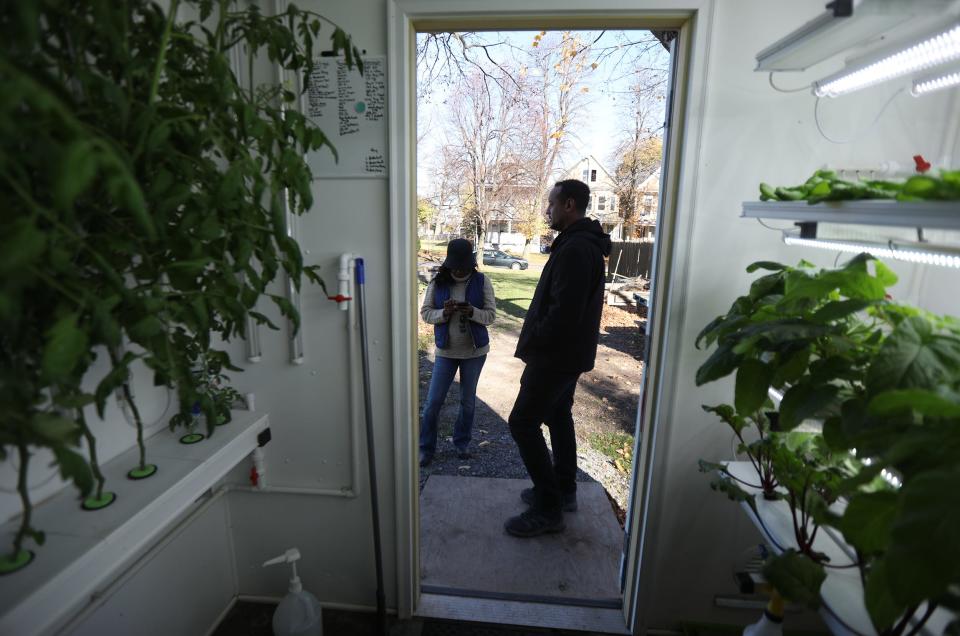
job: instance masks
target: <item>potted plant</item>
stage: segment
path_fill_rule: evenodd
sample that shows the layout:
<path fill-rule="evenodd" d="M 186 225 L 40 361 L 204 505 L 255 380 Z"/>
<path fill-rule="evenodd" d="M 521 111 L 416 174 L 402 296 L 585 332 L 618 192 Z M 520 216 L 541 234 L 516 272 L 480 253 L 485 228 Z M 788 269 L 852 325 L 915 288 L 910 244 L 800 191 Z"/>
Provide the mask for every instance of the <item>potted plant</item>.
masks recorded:
<path fill-rule="evenodd" d="M 765 570 L 771 582 L 788 598 L 816 606 L 826 568 L 857 567 L 864 585 L 866 606 L 878 633 L 894 635 L 916 632 L 938 606 L 959 608 L 960 557 L 957 515 L 960 471 L 960 332 L 957 321 L 891 302 L 885 290 L 897 280 L 886 267 L 865 254 L 834 270 L 816 270 L 804 262 L 796 269 L 773 263 L 758 263 L 747 270 L 773 270 L 753 283 L 750 292 L 704 330 L 703 338 L 718 348 L 697 373 L 700 384 L 737 372 L 738 410 L 713 410 L 734 427 L 747 409 L 754 409 L 770 386 L 785 389 L 778 409 L 779 431 L 768 436 L 770 468 L 778 485 L 776 491 L 787 503 L 794 518 L 795 543 L 769 562 Z M 812 548 L 820 525 L 832 525 L 857 552 L 856 562 L 834 565 Z M 812 416 L 823 420 L 822 429 L 797 434 L 797 426 Z M 740 498 L 751 497 L 730 480 L 722 488 Z M 841 499 L 847 503 L 840 513 L 832 504 Z"/>
<path fill-rule="evenodd" d="M 284 70 L 309 75 L 321 26 L 332 26 L 332 51 L 363 70 L 358 50 L 342 30 L 322 16 L 290 6 L 282 15 L 266 16 L 254 6 L 204 0 L 192 2 L 197 20 L 177 21 L 179 0 L 165 8 L 146 0 L 118 4 L 81 2 L 66 10 L 54 3 L 15 3 L 3 9 L 0 73 L 5 89 L 0 97 L 0 201 L 6 211 L 0 222 L 0 345 L 4 355 L 0 406 L 7 415 L 0 424 L 0 459 L 15 451 L 21 458 L 18 487 L 25 512 L 11 552 L 0 560 L 0 572 L 14 571 L 30 560 L 25 539 L 42 542 L 42 534 L 32 528 L 26 468 L 31 447 L 46 446 L 54 452 L 62 475 L 76 483 L 84 497 L 92 490 L 91 468 L 76 449 L 85 437 L 92 459 L 95 449 L 83 409 L 92 402 L 102 416 L 108 397 L 121 390 L 135 421 L 141 455 L 132 477 L 154 473 L 143 452 L 143 423 L 128 385 L 132 362 L 141 361 L 154 374 L 154 382 L 177 390 L 181 419 L 194 404 L 183 397 L 197 395 L 214 423 L 230 395 L 193 372 L 197 356 L 181 345 L 196 341 L 208 350 L 211 337 L 241 337 L 247 316 L 266 321 L 254 308 L 260 296 L 269 295 L 287 318 L 298 324 L 297 310 L 283 297 L 266 293 L 281 269 L 298 288 L 303 276 L 318 282 L 317 266 L 305 265 L 298 245 L 286 232 L 286 211 L 301 214 L 312 206 L 311 177 L 304 153 L 332 148 L 326 136 L 290 105 L 299 97 L 281 85 L 244 85 L 229 63 L 232 48 L 245 45 L 248 76 L 258 54 Z M 111 366 L 91 394 L 81 384 L 94 358 L 106 352 Z M 106 496 L 98 470 L 96 504 Z"/>

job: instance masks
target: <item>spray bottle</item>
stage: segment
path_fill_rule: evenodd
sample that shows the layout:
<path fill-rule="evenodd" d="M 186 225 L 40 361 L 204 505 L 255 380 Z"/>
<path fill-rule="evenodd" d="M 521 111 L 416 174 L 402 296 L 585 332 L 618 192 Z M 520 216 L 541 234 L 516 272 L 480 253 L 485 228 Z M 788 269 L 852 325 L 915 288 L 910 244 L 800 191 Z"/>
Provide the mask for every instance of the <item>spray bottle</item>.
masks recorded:
<path fill-rule="evenodd" d="M 290 563 L 292 567 L 292 575 L 289 586 L 288 593 L 279 604 L 273 616 L 272 623 L 273 636 L 322 636 L 323 630 L 321 608 L 320 604 L 316 597 L 307 591 L 303 590 L 300 579 L 297 575 L 296 563 L 301 557 L 299 550 L 295 548 L 290 548 L 282 555 L 265 562 L 263 567 L 283 563 Z"/>

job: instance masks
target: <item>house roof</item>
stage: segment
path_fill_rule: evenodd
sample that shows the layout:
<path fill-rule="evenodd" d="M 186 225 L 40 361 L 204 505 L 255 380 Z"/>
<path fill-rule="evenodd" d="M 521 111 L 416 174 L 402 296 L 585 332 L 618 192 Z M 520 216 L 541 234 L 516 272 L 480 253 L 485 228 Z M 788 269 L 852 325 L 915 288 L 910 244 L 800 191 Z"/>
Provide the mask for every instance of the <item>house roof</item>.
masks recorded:
<path fill-rule="evenodd" d="M 609 171 L 605 168 L 604 164 L 600 161 L 592 154 L 588 154 L 577 160 L 570 168 L 565 171 L 564 175 L 570 175 L 575 173 L 576 169 L 582 162 L 587 161 L 597 166 L 602 171 L 606 178 L 612 181 L 613 177 Z"/>

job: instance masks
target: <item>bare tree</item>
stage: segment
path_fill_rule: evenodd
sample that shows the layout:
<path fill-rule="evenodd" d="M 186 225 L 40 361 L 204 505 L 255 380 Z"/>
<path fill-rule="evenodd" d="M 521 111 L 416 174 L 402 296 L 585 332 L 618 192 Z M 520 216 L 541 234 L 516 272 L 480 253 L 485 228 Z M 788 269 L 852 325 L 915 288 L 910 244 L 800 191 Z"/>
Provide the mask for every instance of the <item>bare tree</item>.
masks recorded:
<path fill-rule="evenodd" d="M 613 176 L 615 194 L 618 201 L 618 210 L 624 224 L 624 236 L 633 237 L 640 206 L 640 185 L 660 167 L 662 156 L 662 137 L 663 123 L 661 118 L 666 82 L 666 70 L 652 70 L 643 68 L 635 70 L 635 80 L 630 87 L 629 98 L 621 109 L 623 119 L 630 122 L 630 126 L 625 129 L 612 157 L 615 168 Z"/>
<path fill-rule="evenodd" d="M 570 146 L 573 138 L 573 132 L 582 119 L 588 88 L 582 85 L 587 74 L 598 66 L 589 60 L 590 45 L 584 43 L 578 34 L 565 31 L 552 41 L 547 41 L 544 31 L 534 40 L 531 54 L 533 74 L 529 72 L 531 89 L 530 104 L 530 135 L 525 146 L 530 157 L 531 168 L 536 184 L 538 199 L 536 204 L 541 210 L 546 206 L 546 199 L 557 166 Z"/>
<path fill-rule="evenodd" d="M 524 91 L 524 140 L 522 146 L 525 160 L 527 188 L 524 199 L 518 204 L 519 228 L 525 238 L 524 255 L 534 238 L 546 230 L 542 217 L 547 195 L 558 167 L 569 149 L 574 136 L 573 132 L 583 117 L 588 90 L 583 81 L 598 65 L 589 61 L 590 47 L 578 34 L 568 31 L 548 36 L 544 31 L 534 37 L 529 55 L 530 64 L 521 68 L 519 74 Z"/>
<path fill-rule="evenodd" d="M 470 73 L 455 90 L 450 100 L 448 146 L 466 187 L 466 193 L 463 208 L 464 220 L 469 222 L 478 247 L 483 245 L 487 227 L 493 215 L 508 209 L 512 186 L 521 173 L 515 154 L 520 141 L 521 93 L 513 83 L 493 82 L 483 72 Z"/>

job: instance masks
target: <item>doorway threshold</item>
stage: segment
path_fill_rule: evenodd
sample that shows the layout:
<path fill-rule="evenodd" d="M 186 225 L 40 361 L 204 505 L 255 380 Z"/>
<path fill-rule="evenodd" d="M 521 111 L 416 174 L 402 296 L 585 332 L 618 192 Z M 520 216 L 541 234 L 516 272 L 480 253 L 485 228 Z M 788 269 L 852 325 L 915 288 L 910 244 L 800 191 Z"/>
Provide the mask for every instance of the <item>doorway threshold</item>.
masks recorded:
<path fill-rule="evenodd" d="M 617 609 L 563 605 L 551 603 L 455 596 L 423 592 L 415 615 L 424 618 L 439 618 L 449 620 L 474 622 L 587 632 L 616 635 L 628 634 L 622 611 Z"/>

